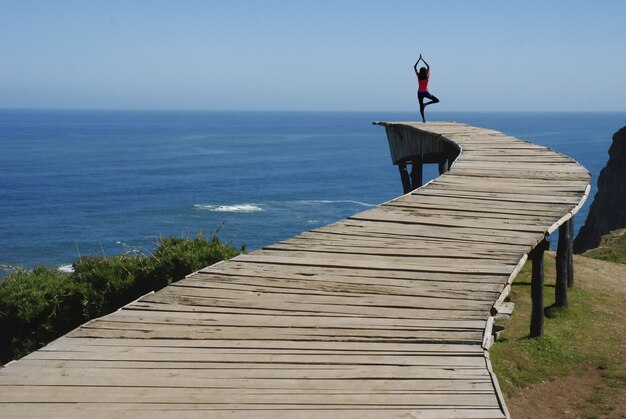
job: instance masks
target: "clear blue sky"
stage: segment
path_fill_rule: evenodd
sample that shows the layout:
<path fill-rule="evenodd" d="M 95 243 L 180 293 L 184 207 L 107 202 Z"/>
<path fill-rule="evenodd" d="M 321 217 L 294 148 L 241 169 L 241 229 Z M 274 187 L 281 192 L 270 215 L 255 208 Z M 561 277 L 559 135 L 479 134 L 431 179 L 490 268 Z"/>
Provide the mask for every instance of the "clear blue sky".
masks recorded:
<path fill-rule="evenodd" d="M 412 67 L 421 51 L 432 67 L 430 90 L 442 100 L 439 110 L 582 111 L 625 111 L 626 103 L 626 1 L 356 1 L 280 1 L 264 0 L 128 1 L 0 0 L 0 108 L 23 108 L 299 110 L 416 110 L 416 82 Z"/>

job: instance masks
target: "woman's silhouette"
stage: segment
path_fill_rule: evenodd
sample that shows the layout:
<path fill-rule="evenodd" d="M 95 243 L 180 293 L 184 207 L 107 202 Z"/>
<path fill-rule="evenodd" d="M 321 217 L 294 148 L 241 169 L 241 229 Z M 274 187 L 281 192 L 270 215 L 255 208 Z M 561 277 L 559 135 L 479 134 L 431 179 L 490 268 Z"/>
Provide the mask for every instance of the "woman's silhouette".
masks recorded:
<path fill-rule="evenodd" d="M 423 122 L 425 122 L 424 111 L 425 107 L 431 104 L 439 102 L 439 99 L 430 93 L 428 89 L 428 83 L 430 75 L 430 68 L 427 62 L 423 59 L 421 53 L 418 60 L 414 66 L 415 73 L 418 79 L 418 90 L 417 94 L 420 107 L 420 112 Z M 420 61 L 423 61 L 426 67 L 421 67 L 418 72 L 417 67 Z M 430 101 L 424 104 L 424 98 L 430 99 Z"/>

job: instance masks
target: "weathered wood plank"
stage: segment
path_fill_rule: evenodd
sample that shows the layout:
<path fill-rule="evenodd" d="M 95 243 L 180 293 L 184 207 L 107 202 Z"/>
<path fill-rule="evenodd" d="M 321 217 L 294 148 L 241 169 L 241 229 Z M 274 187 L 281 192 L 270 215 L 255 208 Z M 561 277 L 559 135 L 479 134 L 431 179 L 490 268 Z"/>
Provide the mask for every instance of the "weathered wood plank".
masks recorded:
<path fill-rule="evenodd" d="M 346 233 L 329 229 L 327 230 L 314 230 L 300 234 L 292 239 L 317 240 L 321 240 L 331 242 L 350 241 L 364 243 L 371 243 L 374 245 L 385 247 L 395 247 L 402 246 L 412 249 L 428 248 L 437 249 L 450 250 L 464 246 L 468 249 L 468 244 L 472 244 L 469 250 L 497 252 L 494 248 L 492 244 L 479 241 L 469 241 L 454 236 L 432 237 L 428 237 L 412 235 L 406 235 L 400 236 L 396 234 L 389 234 L 356 230 Z M 504 252 L 524 253 L 530 249 L 528 244 L 520 244 L 508 243 L 497 247 Z"/>
<path fill-rule="evenodd" d="M 81 338 L 65 336 L 47 345 L 43 349 L 86 350 L 92 347 L 116 350 L 132 350 L 136 348 L 143 348 L 147 350 L 211 350 L 252 351 L 292 351 L 322 353 L 330 352 L 389 353 L 434 354 L 448 353 L 460 355 L 465 354 L 479 355 L 483 353 L 482 349 L 474 345 L 456 344 L 409 343 L 375 342 L 370 343 L 362 342 L 357 343 L 353 342 L 310 342 L 267 340 L 206 341 L 186 339 L 113 339 Z M 21 363 L 13 363 L 4 372 L 12 371 L 19 367 Z M 186 314 L 177 312 L 175 314 Z M 122 310 L 130 310 L 126 308 Z"/>
<path fill-rule="evenodd" d="M 406 211 L 395 211 L 391 209 L 378 209 L 368 210 L 354 215 L 348 218 L 354 220 L 393 222 L 407 224 L 413 224 L 439 226 L 479 228 L 497 230 L 539 233 L 545 233 L 545 223 L 528 223 L 523 220 L 513 220 L 502 218 L 497 219 L 493 218 L 483 218 L 476 216 L 471 217 L 467 215 L 464 217 L 442 214 L 438 215 L 425 216 L 420 214 L 412 214 Z"/>
<path fill-rule="evenodd" d="M 468 242 L 474 242 L 498 244 L 526 245 L 530 242 L 532 247 L 539 239 L 537 234 L 522 232 L 463 227 L 430 225 L 407 224 L 388 222 L 372 222 L 365 220 L 348 220 L 334 224 L 314 230 L 326 233 L 337 233 L 351 235 L 379 235 L 379 237 L 395 238 L 410 235 L 417 237 L 431 238 L 452 237 L 456 240 L 464 240 Z"/>
<path fill-rule="evenodd" d="M 298 238 L 278 243 L 262 248 L 266 250 L 297 251 L 303 251 L 329 253 L 384 256 L 384 255 L 405 257 L 409 256 L 414 258 L 469 259 L 478 259 L 482 260 L 489 259 L 505 261 L 513 260 L 521 254 L 517 252 L 504 252 L 500 253 L 496 251 L 467 249 L 463 251 L 462 246 L 446 246 L 442 248 L 429 246 L 423 246 L 414 248 L 402 247 L 397 247 L 397 241 L 388 241 L 389 245 L 385 246 L 380 242 L 360 240 L 326 241 L 303 240 Z"/>
<path fill-rule="evenodd" d="M 566 204 L 526 203 L 522 206 L 514 201 L 494 200 L 489 200 L 489 205 L 485 205 L 484 200 L 477 197 L 448 196 L 429 194 L 420 194 L 418 195 L 408 195 L 398 199 L 386 205 L 389 206 L 393 205 L 396 206 L 402 205 L 410 207 L 451 208 L 457 211 L 476 211 L 502 213 L 511 212 L 511 214 L 526 215 L 532 215 L 541 214 L 544 216 L 562 216 L 564 210 L 571 206 Z"/>
<path fill-rule="evenodd" d="M 447 296 L 435 297 L 407 296 L 400 295 L 388 296 L 369 294 L 356 295 L 323 293 L 281 293 L 237 290 L 219 289 L 210 290 L 185 287 L 171 287 L 158 294 L 162 297 L 166 297 L 202 301 L 206 304 L 219 304 L 223 302 L 237 306 L 246 307 L 250 306 L 257 307 L 280 308 L 282 302 L 293 304 L 298 304 L 311 310 L 320 305 L 340 305 L 348 307 L 381 307 L 410 308 L 417 307 L 424 308 L 466 310 L 481 309 L 486 302 L 479 300 L 471 300 L 455 299 Z M 152 300 L 151 295 L 145 300 Z"/>
<path fill-rule="evenodd" d="M 358 406 L 336 406 L 325 408 L 318 406 L 303 406 L 295 407 L 291 405 L 274 406 L 247 406 L 246 408 L 230 406 L 223 409 L 208 409 L 205 405 L 183 404 L 158 404 L 158 407 L 139 403 L 92 403 L 74 404 L 38 403 L 30 405 L 26 411 L 17 404 L 1 405 L 8 417 L 31 419 L 35 417 L 57 418 L 82 417 L 116 419 L 125 414 L 131 414 L 133 418 L 143 419 L 168 418 L 180 416 L 191 419 L 203 419 L 208 416 L 218 419 L 236 416 L 263 419 L 295 418 L 310 419 L 326 418 L 331 419 L 368 419 L 372 418 L 414 416 L 419 410 L 419 417 L 425 419 L 492 418 L 501 418 L 505 417 L 500 409 L 457 407 L 452 406 L 448 408 L 421 406 L 381 406 L 374 408 L 366 408 Z"/>
<path fill-rule="evenodd" d="M 256 292 L 284 294 L 297 293 L 311 293 L 319 295 L 337 295 L 352 296 L 383 295 L 413 297 L 440 297 L 444 291 L 450 298 L 455 298 L 492 301 L 494 296 L 499 294 L 501 286 L 491 285 L 486 291 L 482 285 L 463 288 L 446 287 L 436 283 L 426 282 L 399 287 L 372 285 L 367 286 L 363 284 L 353 283 L 336 283 L 321 280 L 291 281 L 265 280 L 252 277 L 249 281 L 242 280 L 230 281 L 226 278 L 221 277 L 203 281 L 202 284 L 192 284 L 186 283 L 176 285 L 180 287 L 205 290 L 208 297 L 215 296 L 211 290 L 240 290 Z"/>
<path fill-rule="evenodd" d="M 300 250 L 284 251 L 268 249 L 257 250 L 237 260 L 243 261 L 247 260 L 251 257 L 261 256 L 287 258 L 296 258 L 302 261 L 306 265 L 309 259 L 329 261 L 334 260 L 340 261 L 345 260 L 360 262 L 364 267 L 368 261 L 372 263 L 388 261 L 391 262 L 400 269 L 405 269 L 404 267 L 408 265 L 416 265 L 433 267 L 437 266 L 448 267 L 463 264 L 467 266 L 473 267 L 477 266 L 482 267 L 488 264 L 507 272 L 511 265 L 515 265 L 518 261 L 511 258 L 504 261 L 492 261 L 487 263 L 481 258 L 441 258 L 424 256 L 422 257 L 417 257 L 410 255 L 379 255 L 352 253 L 344 253 Z"/>
<path fill-rule="evenodd" d="M 217 408 L 227 408 L 229 404 L 248 405 L 294 404 L 307 404 L 321 406 L 360 404 L 366 406 L 402 404 L 419 406 L 420 405 L 434 406 L 448 404 L 464 406 L 497 407 L 497 401 L 494 395 L 488 395 L 467 393 L 431 394 L 376 393 L 370 394 L 339 394 L 318 392 L 309 394 L 279 394 L 273 393 L 261 394 L 257 391 L 243 394 L 235 389 L 218 391 L 217 389 L 191 388 L 150 388 L 150 392 L 140 387 L 88 387 L 80 386 L 63 388 L 39 385 L 35 394 L 27 394 L 20 387 L 6 386 L 0 394 L 0 403 L 31 403 L 35 400 L 40 403 L 78 403 L 85 399 L 101 403 L 127 403 L 140 401 L 144 403 L 179 403 L 181 397 L 189 401 L 202 400 L 202 404 Z"/>
<path fill-rule="evenodd" d="M 271 314 L 298 315 L 314 316 L 322 314 L 326 315 L 374 317 L 413 318 L 425 319 L 429 318 L 452 319 L 464 318 L 469 319 L 484 318 L 484 301 L 472 306 L 472 309 L 451 308 L 443 309 L 437 306 L 441 301 L 431 301 L 423 300 L 424 305 L 428 305 L 432 307 L 421 307 L 417 304 L 402 307 L 393 306 L 358 304 L 346 305 L 337 300 L 333 301 L 329 299 L 330 304 L 323 304 L 322 302 L 305 304 L 302 298 L 298 301 L 285 300 L 281 305 L 280 299 L 274 298 L 267 301 L 251 301 L 241 300 L 233 302 L 227 299 L 194 297 L 185 295 L 157 293 L 143 298 L 141 302 L 152 303 L 161 303 L 161 305 L 178 305 L 177 310 L 198 311 L 204 310 L 210 312 L 245 313 L 250 314 L 256 310 Z M 80 332 L 76 330 L 72 334 Z"/>
<path fill-rule="evenodd" d="M 421 265 L 417 259 L 415 262 L 405 261 L 401 264 L 399 258 L 393 261 L 376 259 L 374 260 L 356 260 L 352 258 L 342 258 L 334 257 L 322 258 L 318 257 L 302 258 L 296 258 L 281 254 L 279 255 L 270 255 L 257 252 L 249 254 L 235 257 L 238 262 L 250 262 L 272 264 L 277 264 L 331 267 L 354 268 L 380 270 L 416 271 L 433 272 L 464 273 L 495 274 L 507 274 L 509 271 L 507 267 L 495 266 L 488 264 L 480 264 L 468 267 L 469 263 L 459 266 L 442 265 L 436 266 L 423 263 Z"/>
<path fill-rule="evenodd" d="M 248 354 L 218 353 L 198 352 L 191 353 L 167 352 L 109 352 L 61 351 L 37 351 L 26 356 L 28 360 L 114 361 L 123 364 L 129 362 L 145 362 L 156 363 L 161 362 L 173 364 L 194 364 L 198 366 L 202 364 L 209 368 L 214 368 L 224 365 L 235 367 L 239 364 L 274 365 L 296 365 L 300 366 L 313 365 L 352 365 L 429 366 L 470 367 L 478 368 L 485 362 L 482 355 L 465 356 L 435 355 L 412 356 L 408 355 L 378 355 L 374 354 L 346 355 L 323 354 L 321 355 L 303 354 L 260 353 Z"/>
<path fill-rule="evenodd" d="M 144 371 L 147 375 L 153 370 L 158 370 L 170 374 L 182 374 L 194 377 L 210 377 L 214 379 L 306 379 L 366 380 L 371 379 L 422 380 L 442 379 L 449 380 L 480 380 L 489 378 L 489 373 L 483 366 L 474 368 L 470 367 L 454 367 L 423 365 L 418 366 L 344 365 L 323 365 L 319 364 L 299 365 L 290 364 L 278 365 L 226 364 L 222 366 L 211 364 L 207 365 L 198 363 L 162 363 L 127 361 L 122 364 L 116 361 L 62 360 L 41 360 L 25 358 L 21 360 L 19 366 L 11 366 L 11 371 L 15 370 L 17 375 L 22 375 L 27 371 L 34 375 L 39 370 L 43 370 L 47 368 L 54 369 L 86 371 L 91 369 L 100 370 L 106 375 L 108 371 L 123 375 L 129 372 L 140 374 Z"/>
<path fill-rule="evenodd" d="M 368 319 L 342 318 L 319 316 L 314 319 L 298 318 L 293 318 L 282 316 L 266 316 L 260 319 L 256 316 L 252 315 L 213 314 L 209 315 L 196 313 L 174 313 L 147 311 L 139 313 L 133 310 L 121 310 L 106 317 L 108 321 L 115 322 L 146 323 L 173 325 L 224 327 L 244 327 L 259 326 L 279 328 L 317 328 L 350 329 L 367 328 L 387 330 L 400 329 L 445 329 L 449 328 L 456 329 L 485 329 L 485 320 L 466 320 L 462 319 L 452 320 L 428 319 L 394 319 L 376 318 Z"/>
<path fill-rule="evenodd" d="M 249 261 L 243 262 L 230 261 L 226 264 L 222 264 L 209 269 L 204 269 L 199 272 L 216 273 L 235 276 L 239 275 L 250 276 L 252 270 L 262 277 L 305 279 L 315 277 L 322 278 L 327 275 L 337 280 L 360 278 L 376 278 L 380 284 L 401 284 L 394 281 L 411 280 L 445 282 L 465 282 L 502 284 L 509 277 L 501 274 L 491 274 L 444 272 L 404 271 L 395 269 L 383 270 L 315 266 L 293 265 L 273 265 Z"/>
<path fill-rule="evenodd" d="M 0 376 L 0 390 L 5 386 L 58 386 L 60 377 L 64 378 L 64 386 L 164 387 L 205 388 L 238 390 L 257 390 L 268 393 L 276 390 L 303 393 L 318 391 L 345 391 L 369 393 L 405 392 L 416 394 L 430 394 L 455 392 L 488 394 L 492 392 L 492 384 L 488 377 L 477 379 L 470 378 L 446 379 L 437 378 L 416 380 L 378 379 L 365 380 L 361 379 L 340 379 L 328 378 L 318 379 L 296 378 L 214 378 L 210 375 L 193 370 L 181 372 L 177 370 L 134 370 L 132 374 L 121 374 L 117 370 L 92 368 L 84 369 L 73 369 L 45 368 L 45 375 L 31 371 L 19 374 L 11 373 Z"/>
<path fill-rule="evenodd" d="M 272 287 L 315 290 L 319 289 L 340 292 L 372 294 L 407 295 L 422 295 L 422 293 L 431 291 L 440 293 L 444 292 L 457 293 L 499 293 L 502 289 L 502 284 L 497 282 L 443 281 L 437 281 L 433 278 L 422 280 L 418 278 L 409 279 L 379 278 L 375 277 L 331 275 L 322 273 L 301 276 L 285 273 L 276 273 L 271 277 L 263 275 L 253 276 L 244 272 L 240 274 L 235 273 L 232 275 L 201 272 L 176 284 L 176 286 L 187 287 L 210 288 L 219 283 L 253 286 L 268 286 Z"/>
<path fill-rule="evenodd" d="M 499 192 L 495 193 L 455 190 L 428 188 L 412 192 L 415 195 L 423 195 L 440 196 L 479 199 L 483 201 L 501 201 L 519 203 L 519 204 L 528 203 L 554 205 L 570 205 L 575 206 L 580 201 L 575 197 L 567 196 L 525 195 L 518 193 L 509 193 Z"/>
<path fill-rule="evenodd" d="M 508 185 L 498 182 L 490 182 L 488 183 L 479 181 L 469 182 L 449 182 L 445 179 L 432 182 L 428 188 L 436 190 L 440 189 L 469 192 L 510 193 L 525 195 L 538 195 L 543 196 L 548 188 L 551 196 L 562 196 L 569 197 L 578 192 L 584 192 L 585 188 L 580 185 L 571 185 L 567 187 L 563 186 L 557 188 L 553 186 L 546 187 L 536 186 L 526 186 Z"/>

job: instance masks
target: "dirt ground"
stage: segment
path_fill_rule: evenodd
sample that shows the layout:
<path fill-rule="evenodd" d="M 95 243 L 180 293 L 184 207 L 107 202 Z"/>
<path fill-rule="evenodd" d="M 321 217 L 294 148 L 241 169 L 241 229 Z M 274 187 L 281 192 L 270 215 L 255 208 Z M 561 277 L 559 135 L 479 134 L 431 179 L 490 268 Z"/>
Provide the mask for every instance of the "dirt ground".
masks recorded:
<path fill-rule="evenodd" d="M 511 417 L 515 419 L 560 418 L 574 418 L 585 417 L 584 412 L 580 405 L 594 392 L 596 387 L 602 382 L 601 371 L 593 368 L 581 375 L 572 375 L 564 377 L 559 377 L 553 381 L 544 382 L 523 390 L 515 397 L 506 401 Z"/>

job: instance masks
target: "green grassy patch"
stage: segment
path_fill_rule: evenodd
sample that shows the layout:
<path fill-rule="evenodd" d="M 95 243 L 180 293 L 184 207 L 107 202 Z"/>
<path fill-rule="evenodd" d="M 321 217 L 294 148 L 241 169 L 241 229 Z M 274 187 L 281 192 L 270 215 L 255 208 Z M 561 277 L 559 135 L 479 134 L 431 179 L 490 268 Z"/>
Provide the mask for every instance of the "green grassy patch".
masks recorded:
<path fill-rule="evenodd" d="M 149 255 L 138 255 L 134 252 L 101 260 L 86 260 L 76 264 L 74 274 L 62 273 L 55 269 L 39 267 L 32 271 L 20 270 L 10 274 L 0 286 L 0 363 L 21 357 L 28 353 L 41 347 L 90 319 L 105 315 L 151 291 L 159 289 L 186 276 L 191 273 L 215 262 L 233 257 L 240 252 L 215 237 L 208 241 L 201 232 L 197 237 L 189 239 L 175 238 L 161 238 L 155 251 Z"/>
<path fill-rule="evenodd" d="M 596 259 L 619 263 L 626 264 L 626 229 L 622 229 L 602 237 L 601 242 L 599 246 L 584 253 L 584 256 Z"/>
<path fill-rule="evenodd" d="M 602 382 L 586 401 L 581 400 L 577 408 L 584 416 L 593 417 L 605 415 L 616 407 L 611 389 L 626 387 L 624 339 L 624 324 L 626 317 L 623 313 L 623 297 L 619 294 L 609 294 L 597 290 L 591 285 L 593 281 L 600 281 L 599 277 L 589 278 L 576 276 L 576 286 L 568 292 L 569 308 L 558 308 L 550 306 L 554 301 L 554 283 L 555 273 L 553 256 L 546 257 L 544 301 L 545 306 L 544 337 L 530 339 L 529 334 L 531 305 L 530 294 L 530 262 L 525 266 L 512 285 L 510 298 L 515 304 L 515 311 L 510 321 L 500 324 L 505 328 L 499 341 L 490 349 L 491 360 L 502 389 L 507 397 L 514 397 L 523 389 L 537 383 L 554 379 L 559 376 L 569 374 L 582 374 L 590 368 L 599 368 L 602 372 Z M 585 263 L 584 258 L 578 258 L 577 263 Z"/>
<path fill-rule="evenodd" d="M 593 355 L 579 350 L 579 345 L 585 338 L 584 331 L 592 326 L 594 316 L 589 314 L 594 310 L 591 302 L 596 296 L 579 289 L 574 289 L 569 293 L 570 305 L 569 309 L 546 309 L 547 315 L 544 319 L 544 336 L 537 338 L 529 338 L 530 310 L 530 282 L 517 280 L 512 287 L 511 299 L 516 303 L 514 319 L 506 324 L 500 341 L 495 344 L 490 353 L 503 390 L 507 395 L 515 394 L 518 389 L 570 372 L 574 367 L 586 365 L 592 361 Z M 554 288 L 548 286 L 544 291 L 544 299 L 554 299 Z M 529 315 L 523 317 L 522 312 Z"/>

